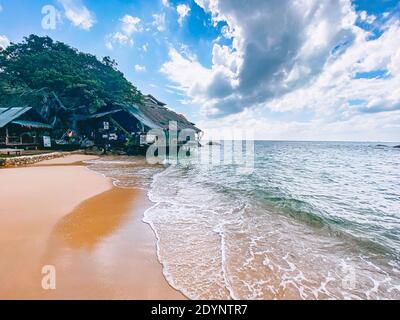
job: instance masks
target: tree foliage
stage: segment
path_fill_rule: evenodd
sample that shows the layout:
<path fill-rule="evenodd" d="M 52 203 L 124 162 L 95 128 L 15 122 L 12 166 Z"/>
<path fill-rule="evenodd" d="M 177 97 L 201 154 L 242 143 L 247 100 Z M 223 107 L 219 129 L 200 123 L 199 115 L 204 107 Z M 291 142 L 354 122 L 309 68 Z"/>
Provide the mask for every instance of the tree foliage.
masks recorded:
<path fill-rule="evenodd" d="M 88 113 L 93 113 L 101 108 L 118 103 L 137 103 L 141 101 L 141 93 L 124 76 L 117 68 L 116 62 L 108 57 L 98 60 L 94 55 L 83 53 L 61 42 L 55 42 L 49 37 L 40 37 L 33 34 L 24 39 L 21 43 L 13 44 L 0 51 L 0 106 L 5 106 L 38 103 L 45 97 L 55 95 L 67 109 L 78 109 Z"/>

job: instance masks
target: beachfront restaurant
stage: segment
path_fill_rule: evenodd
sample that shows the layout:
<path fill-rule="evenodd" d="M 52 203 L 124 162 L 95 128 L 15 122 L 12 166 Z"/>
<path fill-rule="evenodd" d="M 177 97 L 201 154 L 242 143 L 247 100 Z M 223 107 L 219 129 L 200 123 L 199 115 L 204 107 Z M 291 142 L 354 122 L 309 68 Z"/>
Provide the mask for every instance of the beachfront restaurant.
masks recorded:
<path fill-rule="evenodd" d="M 42 117 L 31 107 L 11 107 L 7 108 L 0 108 L 0 148 L 13 148 L 34 149 L 51 147 L 50 135 L 53 128 L 51 125 L 45 123 Z"/>

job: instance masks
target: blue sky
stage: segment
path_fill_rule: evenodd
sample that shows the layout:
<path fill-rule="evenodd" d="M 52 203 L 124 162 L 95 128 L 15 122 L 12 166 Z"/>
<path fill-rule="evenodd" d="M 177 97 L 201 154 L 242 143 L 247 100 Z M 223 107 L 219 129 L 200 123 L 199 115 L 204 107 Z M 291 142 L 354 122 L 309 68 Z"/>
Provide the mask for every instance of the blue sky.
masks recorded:
<path fill-rule="evenodd" d="M 0 0 L 0 46 L 5 46 L 10 42 L 17 42 L 29 34 L 48 35 L 57 40 L 65 42 L 82 51 L 114 58 L 127 78 L 143 92 L 153 94 L 173 109 L 184 114 L 212 135 L 223 134 L 230 136 L 242 128 L 253 128 L 256 139 L 400 141 L 400 51 L 399 0 L 361 0 L 301 1 L 249 0 L 245 2 L 238 0 L 106 0 Z M 56 18 L 50 29 L 42 24 L 45 17 Z"/>

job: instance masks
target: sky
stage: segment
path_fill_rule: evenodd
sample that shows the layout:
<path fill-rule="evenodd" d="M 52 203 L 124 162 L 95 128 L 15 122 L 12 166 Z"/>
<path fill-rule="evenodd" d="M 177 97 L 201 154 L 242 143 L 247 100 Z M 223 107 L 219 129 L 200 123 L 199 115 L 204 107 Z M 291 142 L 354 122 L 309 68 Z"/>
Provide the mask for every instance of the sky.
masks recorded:
<path fill-rule="evenodd" d="M 20 42 L 28 34 L 46 35 L 99 57 L 108 56 L 116 60 L 125 77 L 146 94 L 150 93 L 167 104 L 172 109 L 187 116 L 211 137 L 233 138 L 248 134 L 260 140 L 400 141 L 400 0 L 390 0 L 159 0 L 0 0 L 0 46 L 5 47 L 11 42 Z"/>

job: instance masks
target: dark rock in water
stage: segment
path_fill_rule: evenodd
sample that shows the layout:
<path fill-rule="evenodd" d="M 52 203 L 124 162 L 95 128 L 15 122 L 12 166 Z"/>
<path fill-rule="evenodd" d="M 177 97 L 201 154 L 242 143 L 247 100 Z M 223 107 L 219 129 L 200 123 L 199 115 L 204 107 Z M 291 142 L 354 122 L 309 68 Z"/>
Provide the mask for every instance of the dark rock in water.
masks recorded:
<path fill-rule="evenodd" d="M 393 147 L 396 148 L 400 149 L 400 145 L 398 145 L 396 146 Z"/>
<path fill-rule="evenodd" d="M 375 146 L 377 147 L 389 147 L 386 145 L 379 144 L 377 145 Z"/>
<path fill-rule="evenodd" d="M 220 146 L 221 144 L 217 142 L 213 141 L 209 141 L 209 142 L 205 144 L 207 145 L 216 145 Z"/>

